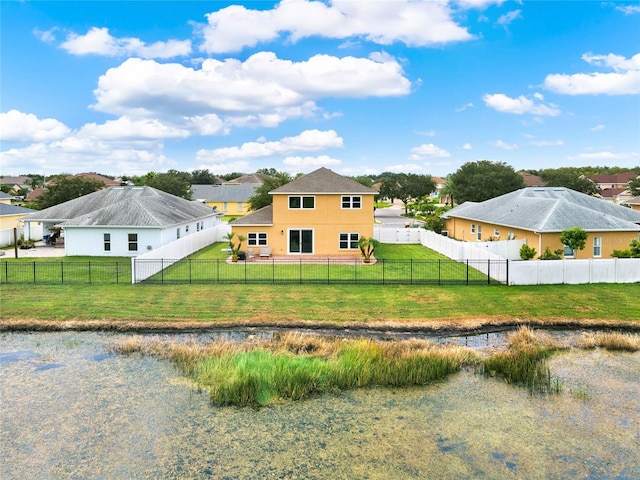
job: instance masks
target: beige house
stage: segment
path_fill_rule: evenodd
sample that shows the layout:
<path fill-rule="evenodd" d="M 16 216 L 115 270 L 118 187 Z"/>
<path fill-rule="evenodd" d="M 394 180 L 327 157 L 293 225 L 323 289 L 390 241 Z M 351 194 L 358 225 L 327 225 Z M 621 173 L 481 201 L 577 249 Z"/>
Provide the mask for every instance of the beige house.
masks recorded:
<path fill-rule="evenodd" d="M 273 255 L 348 256 L 359 255 L 358 242 L 361 237 L 369 238 L 373 236 L 374 216 L 374 197 L 378 192 L 325 168 L 320 168 L 270 192 L 273 197 L 273 204 L 238 219 L 231 223 L 233 233 L 246 237 L 243 247 L 257 250 L 268 247 Z"/>
<path fill-rule="evenodd" d="M 466 202 L 444 214 L 448 235 L 459 240 L 468 241 L 479 241 L 516 239 L 525 239 L 527 244 L 536 249 L 538 255 L 542 254 L 547 247 L 552 251 L 563 249 L 566 258 L 609 258 L 614 250 L 627 249 L 632 239 L 640 239 L 640 212 L 624 207 L 562 187 L 529 187 L 482 202 Z M 587 245 L 583 251 L 574 252 L 560 242 L 561 231 L 577 226 L 588 232 Z"/>

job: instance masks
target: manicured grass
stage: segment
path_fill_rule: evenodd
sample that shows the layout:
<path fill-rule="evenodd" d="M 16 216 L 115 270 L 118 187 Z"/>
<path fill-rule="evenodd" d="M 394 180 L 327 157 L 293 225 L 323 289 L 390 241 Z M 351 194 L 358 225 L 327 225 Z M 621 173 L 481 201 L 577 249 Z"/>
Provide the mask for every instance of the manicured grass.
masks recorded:
<path fill-rule="evenodd" d="M 127 257 L 101 257 L 79 256 L 59 257 L 8 258 L 0 261 L 0 283 L 56 284 L 67 283 L 131 283 L 131 259 Z"/>
<path fill-rule="evenodd" d="M 640 324 L 640 284 L 624 285 L 607 284 L 520 286 L 415 286 L 401 285 L 379 286 L 355 285 L 226 285 L 31 285 L 2 285 L 2 319 L 77 320 L 101 320 L 119 322 L 160 322 L 275 323 L 287 324 L 304 321 L 325 324 L 341 325 L 348 323 L 387 322 L 393 324 L 414 324 L 419 322 L 454 323 L 476 325 L 487 322 L 566 321 L 612 321 Z"/>

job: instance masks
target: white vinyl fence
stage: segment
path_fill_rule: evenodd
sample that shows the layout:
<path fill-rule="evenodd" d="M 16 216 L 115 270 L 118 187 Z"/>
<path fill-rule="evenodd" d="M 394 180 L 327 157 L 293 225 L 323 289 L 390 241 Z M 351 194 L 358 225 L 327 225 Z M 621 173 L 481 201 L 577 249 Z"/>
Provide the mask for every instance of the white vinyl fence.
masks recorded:
<path fill-rule="evenodd" d="M 456 261 L 477 260 L 487 260 L 487 262 L 474 262 L 474 267 L 498 281 L 512 285 L 565 284 L 608 283 L 640 283 L 640 259 L 605 259 L 537 260 L 523 261 L 514 256 L 524 242 L 523 240 L 511 240 L 491 242 L 461 242 L 421 228 L 392 228 L 374 227 L 374 237 L 382 243 L 421 244 Z M 492 260 L 504 260 L 509 259 L 507 269 L 494 268 L 490 271 Z"/>
<path fill-rule="evenodd" d="M 141 282 L 181 259 L 215 242 L 223 241 L 226 234 L 231 231 L 230 225 L 226 223 L 222 223 L 213 227 L 189 235 L 172 242 L 149 252 L 145 253 L 131 259 L 132 283 L 136 283 Z M 137 262 L 137 260 L 151 260 L 153 259 L 164 259 L 164 262 Z"/>

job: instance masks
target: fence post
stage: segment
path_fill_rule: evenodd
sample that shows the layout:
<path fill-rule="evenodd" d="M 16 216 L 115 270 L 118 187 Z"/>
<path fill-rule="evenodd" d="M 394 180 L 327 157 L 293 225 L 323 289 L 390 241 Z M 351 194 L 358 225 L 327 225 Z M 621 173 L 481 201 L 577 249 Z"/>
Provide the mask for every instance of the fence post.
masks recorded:
<path fill-rule="evenodd" d="M 467 259 L 466 262 L 466 285 L 469 285 L 469 259 Z"/>
<path fill-rule="evenodd" d="M 33 282 L 35 285 L 36 281 L 36 263 L 37 262 L 33 261 Z"/>
<path fill-rule="evenodd" d="M 115 268 L 116 266 L 116 283 L 119 283 L 119 262 L 116 261 Z"/>
<path fill-rule="evenodd" d="M 441 285 L 441 259 L 438 259 L 438 285 Z"/>
<path fill-rule="evenodd" d="M 386 259 L 382 259 L 382 283 L 384 286 L 385 282 L 385 269 Z"/>
<path fill-rule="evenodd" d="M 331 259 L 327 258 L 327 283 L 329 286 L 330 282 L 330 260 Z"/>
<path fill-rule="evenodd" d="M 490 279 L 491 281 L 490 272 L 491 260 L 490 258 L 486 261 L 488 261 L 487 272 L 487 284 L 490 285 Z"/>
<path fill-rule="evenodd" d="M 88 265 L 88 272 L 89 280 L 89 284 L 92 284 L 91 269 L 91 263 L 89 260 Z"/>
<path fill-rule="evenodd" d="M 506 259 L 506 285 L 509 286 L 509 259 Z"/>
<path fill-rule="evenodd" d="M 64 284 L 64 262 L 62 261 L 60 262 L 61 270 L 61 284 Z"/>
<path fill-rule="evenodd" d="M 413 283 L 413 258 L 411 258 L 410 261 L 410 285 L 414 284 Z"/>
<path fill-rule="evenodd" d="M 165 259 L 161 258 L 161 284 L 164 284 L 164 260 Z"/>
<path fill-rule="evenodd" d="M 191 285 L 192 281 L 192 260 L 193 259 L 189 258 L 189 282 Z"/>
<path fill-rule="evenodd" d="M 244 268 L 244 282 L 246 285 L 247 281 L 247 258 L 245 255 Z"/>

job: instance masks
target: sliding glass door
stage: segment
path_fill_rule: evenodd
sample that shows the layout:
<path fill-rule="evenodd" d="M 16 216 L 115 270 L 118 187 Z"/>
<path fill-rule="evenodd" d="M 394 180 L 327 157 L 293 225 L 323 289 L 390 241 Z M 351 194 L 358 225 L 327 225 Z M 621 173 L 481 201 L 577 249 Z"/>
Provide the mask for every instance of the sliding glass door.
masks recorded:
<path fill-rule="evenodd" d="M 313 230 L 309 229 L 298 229 L 294 230 L 289 230 L 289 253 L 313 254 Z"/>

